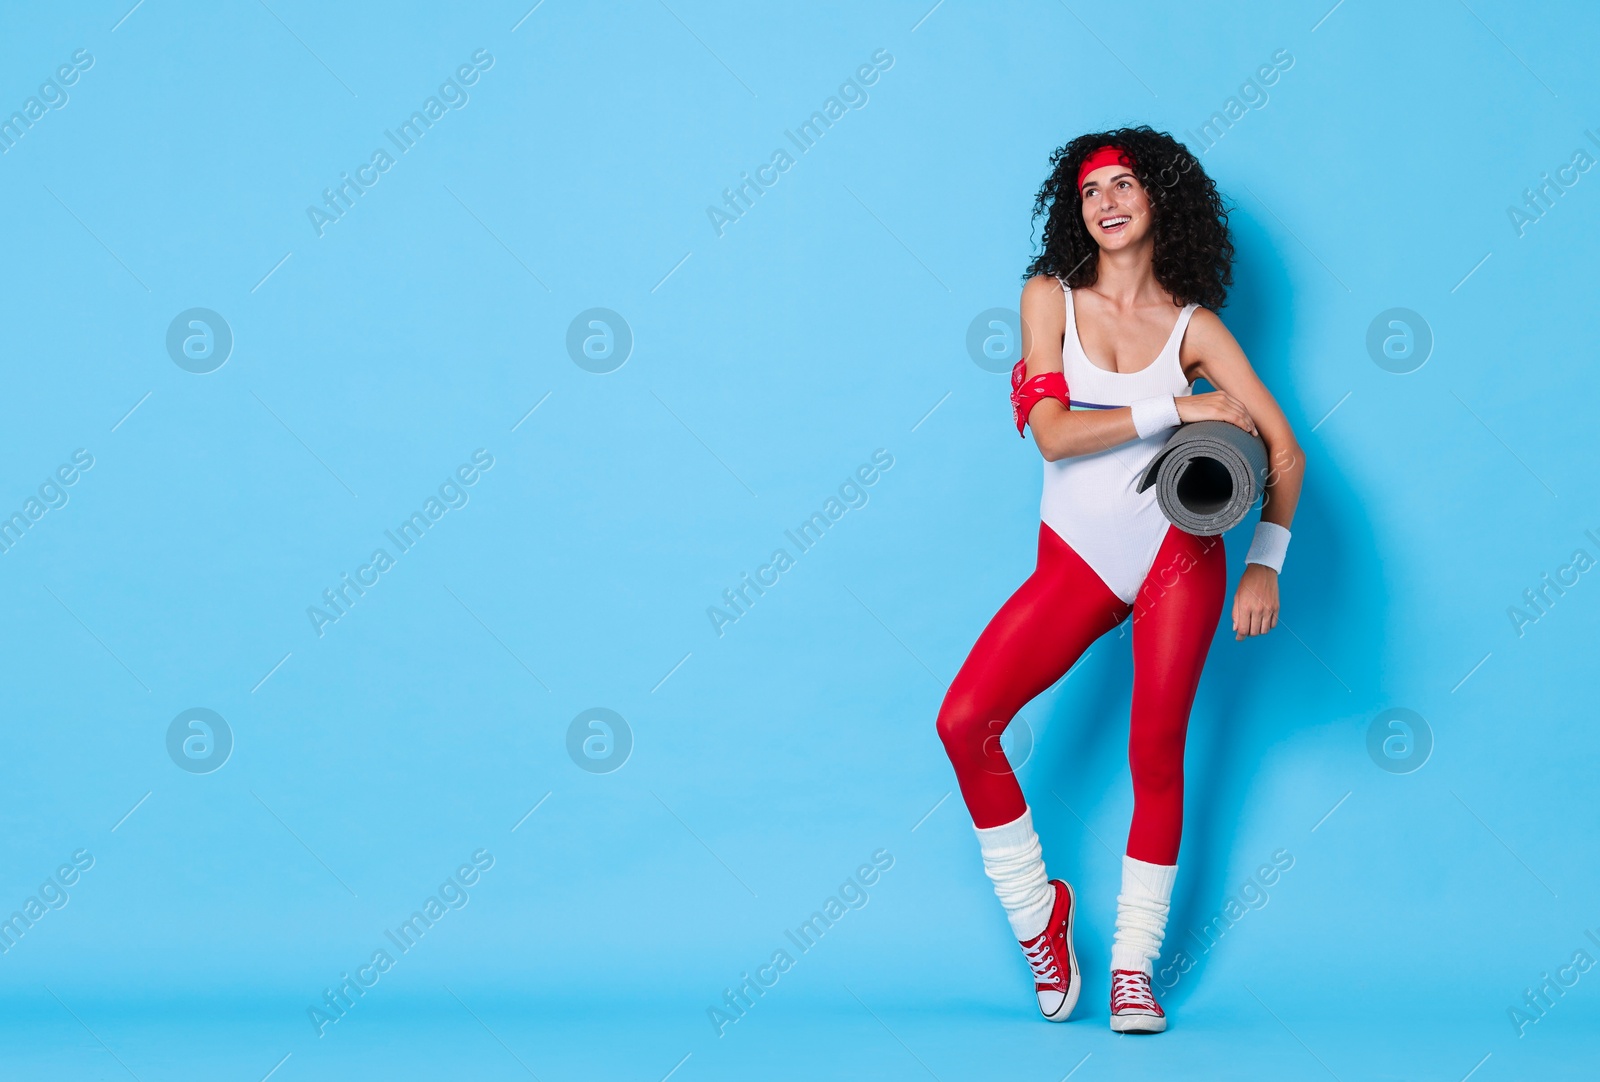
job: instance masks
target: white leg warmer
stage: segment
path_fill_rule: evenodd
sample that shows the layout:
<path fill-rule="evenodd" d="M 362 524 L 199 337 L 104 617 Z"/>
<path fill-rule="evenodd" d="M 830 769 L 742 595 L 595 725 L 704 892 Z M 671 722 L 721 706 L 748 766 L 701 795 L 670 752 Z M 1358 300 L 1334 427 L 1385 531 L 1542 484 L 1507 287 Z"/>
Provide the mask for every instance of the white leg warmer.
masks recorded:
<path fill-rule="evenodd" d="M 1122 889 L 1119 895 L 1111 968 L 1140 971 L 1151 975 L 1153 961 L 1159 956 L 1167 919 L 1177 866 L 1151 864 L 1124 854 L 1122 861 Z"/>
<path fill-rule="evenodd" d="M 1005 910 L 1018 941 L 1032 940 L 1045 930 L 1054 901 L 1054 892 L 1048 883 L 1040 843 L 1032 825 L 1031 810 L 1025 810 L 1021 817 L 1009 823 L 990 828 L 974 828 L 979 840 L 985 871 L 994 883 L 995 891 Z"/>

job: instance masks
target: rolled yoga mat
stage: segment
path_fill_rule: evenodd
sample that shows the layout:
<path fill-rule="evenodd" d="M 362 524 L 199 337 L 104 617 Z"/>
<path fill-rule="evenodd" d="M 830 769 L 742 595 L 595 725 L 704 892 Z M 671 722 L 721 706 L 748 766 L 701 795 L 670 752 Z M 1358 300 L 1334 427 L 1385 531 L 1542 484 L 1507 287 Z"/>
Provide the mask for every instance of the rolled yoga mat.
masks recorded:
<path fill-rule="evenodd" d="M 1218 536 L 1240 522 L 1261 493 L 1267 477 L 1267 453 L 1262 439 L 1229 422 L 1211 420 L 1182 424 L 1147 468 L 1136 489 L 1142 491 L 1156 485 L 1158 504 L 1169 521 L 1184 531 L 1199 536 Z"/>

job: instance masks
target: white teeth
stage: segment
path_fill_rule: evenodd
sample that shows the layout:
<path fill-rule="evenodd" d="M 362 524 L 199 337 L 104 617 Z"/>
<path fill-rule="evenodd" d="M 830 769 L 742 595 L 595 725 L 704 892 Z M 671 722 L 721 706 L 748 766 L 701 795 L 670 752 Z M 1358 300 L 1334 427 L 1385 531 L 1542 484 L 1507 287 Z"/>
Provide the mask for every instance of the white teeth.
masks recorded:
<path fill-rule="evenodd" d="M 1128 223 L 1131 219 L 1126 216 L 1103 219 L 1100 224 L 1104 228 L 1109 228 Z"/>

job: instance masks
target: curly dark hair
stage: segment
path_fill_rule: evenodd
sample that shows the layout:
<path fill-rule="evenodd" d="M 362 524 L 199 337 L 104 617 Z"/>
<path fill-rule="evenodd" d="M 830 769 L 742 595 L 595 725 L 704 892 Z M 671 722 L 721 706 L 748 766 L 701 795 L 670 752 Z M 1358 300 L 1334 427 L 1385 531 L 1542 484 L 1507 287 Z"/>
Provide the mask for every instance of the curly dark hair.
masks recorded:
<path fill-rule="evenodd" d="M 1098 277 L 1098 246 L 1083 222 L 1076 176 L 1083 161 L 1100 146 L 1115 145 L 1125 149 L 1134 162 L 1133 171 L 1147 193 L 1153 209 L 1153 272 L 1158 282 L 1181 305 L 1196 303 L 1216 311 L 1223 307 L 1232 278 L 1233 247 L 1228 226 L 1228 208 L 1196 157 L 1171 135 L 1142 126 L 1081 135 L 1056 151 L 1051 157 L 1051 173 L 1038 192 L 1033 217 L 1047 214 L 1041 253 L 1029 264 L 1024 280 L 1040 273 L 1062 278 L 1072 288 L 1093 286 Z"/>

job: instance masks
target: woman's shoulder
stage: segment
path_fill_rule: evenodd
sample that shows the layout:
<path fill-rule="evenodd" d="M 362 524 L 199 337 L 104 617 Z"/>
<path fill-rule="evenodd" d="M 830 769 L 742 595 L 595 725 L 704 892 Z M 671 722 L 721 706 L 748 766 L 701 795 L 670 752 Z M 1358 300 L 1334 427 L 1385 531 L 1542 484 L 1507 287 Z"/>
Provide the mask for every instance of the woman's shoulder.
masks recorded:
<path fill-rule="evenodd" d="M 1044 320 L 1048 326 L 1059 322 L 1064 324 L 1065 312 L 1063 301 L 1063 283 L 1054 276 L 1047 274 L 1037 274 L 1027 280 L 1022 290 L 1020 308 L 1026 321 Z"/>
<path fill-rule="evenodd" d="M 1232 337 L 1217 312 L 1203 305 L 1196 305 L 1190 319 L 1190 333 L 1202 339 L 1224 336 Z"/>
<path fill-rule="evenodd" d="M 1052 296 L 1058 295 L 1066 288 L 1062 280 L 1053 275 L 1045 273 L 1038 273 L 1028 279 L 1023 288 L 1023 294 L 1024 298 L 1043 295 Z"/>
<path fill-rule="evenodd" d="M 1237 348 L 1234 338 L 1218 314 L 1208 307 L 1199 304 L 1193 312 L 1180 347 L 1180 357 L 1185 363 L 1219 355 L 1223 349 L 1230 346 Z"/>
<path fill-rule="evenodd" d="M 1063 300 L 1065 284 L 1053 275 L 1040 273 L 1030 277 L 1024 285 L 1021 296 L 1021 307 L 1025 312 L 1031 310 L 1035 315 L 1060 313 L 1064 322 L 1065 307 Z"/>

